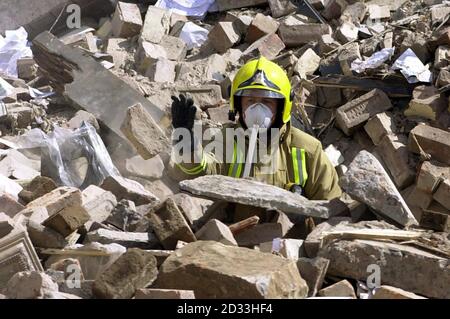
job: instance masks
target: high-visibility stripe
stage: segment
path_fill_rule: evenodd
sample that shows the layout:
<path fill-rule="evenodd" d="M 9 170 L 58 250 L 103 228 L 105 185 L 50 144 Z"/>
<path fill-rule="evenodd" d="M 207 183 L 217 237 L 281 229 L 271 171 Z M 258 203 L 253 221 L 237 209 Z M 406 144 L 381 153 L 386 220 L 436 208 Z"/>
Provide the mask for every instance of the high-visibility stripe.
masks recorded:
<path fill-rule="evenodd" d="M 293 147 L 291 152 L 292 156 L 293 167 L 294 173 L 294 183 L 303 187 L 306 183 L 306 181 L 308 177 L 306 167 L 306 159 L 305 150 L 303 149 L 298 149 L 294 147 Z"/>
<path fill-rule="evenodd" d="M 185 173 L 189 175 L 195 175 L 200 173 L 205 170 L 206 166 L 206 159 L 207 158 L 203 157 L 201 164 L 190 169 L 188 169 L 177 163 L 176 165 Z"/>
<path fill-rule="evenodd" d="M 242 170 L 243 155 L 242 153 L 237 146 L 237 142 L 234 142 L 233 157 L 233 161 L 230 165 L 228 172 L 228 176 L 239 178 L 241 174 Z"/>
<path fill-rule="evenodd" d="M 302 169 L 303 181 L 301 186 L 304 187 L 308 178 L 308 175 L 306 165 L 306 159 L 305 150 L 303 149 L 301 149 L 301 157 Z"/>

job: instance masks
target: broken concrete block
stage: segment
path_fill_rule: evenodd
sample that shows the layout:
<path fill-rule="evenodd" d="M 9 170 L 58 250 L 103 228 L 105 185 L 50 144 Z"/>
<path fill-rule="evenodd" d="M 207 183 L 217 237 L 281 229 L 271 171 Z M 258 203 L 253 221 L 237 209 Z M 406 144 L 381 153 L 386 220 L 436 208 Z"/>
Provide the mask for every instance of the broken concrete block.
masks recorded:
<path fill-rule="evenodd" d="M 135 206 L 134 202 L 127 200 L 121 200 L 116 206 L 109 216 L 105 221 L 106 223 L 114 226 L 121 230 L 126 231 L 132 231 L 136 224 L 144 217 L 138 213 Z"/>
<path fill-rule="evenodd" d="M 6 193 L 0 193 L 0 203 L 1 211 L 5 213 L 7 215 L 12 218 L 18 213 L 24 209 L 24 206 L 16 201 L 12 196 Z"/>
<path fill-rule="evenodd" d="M 396 186 L 400 189 L 402 189 L 412 184 L 414 181 L 416 174 L 415 170 L 409 166 L 409 152 L 407 148 L 407 137 L 403 135 L 394 136 L 396 135 L 386 135 L 375 149 L 380 155 L 391 175 Z"/>
<path fill-rule="evenodd" d="M 438 70 L 445 67 L 449 65 L 448 59 L 450 56 L 450 47 L 448 46 L 438 46 L 438 47 L 435 52 L 434 65 L 434 69 Z"/>
<path fill-rule="evenodd" d="M 365 125 L 364 128 L 367 133 L 372 140 L 375 145 L 379 145 L 382 140 L 384 136 L 394 134 L 396 128 L 390 113 L 385 112 L 377 114 L 370 119 L 368 121 Z"/>
<path fill-rule="evenodd" d="M 308 290 L 306 283 L 300 276 L 294 261 L 249 249 L 229 246 L 220 243 L 208 241 L 200 241 L 188 244 L 167 258 L 160 268 L 160 272 L 154 286 L 158 288 L 173 289 L 182 289 L 193 290 L 197 298 L 302 298 L 306 297 Z M 260 289 L 261 279 L 265 284 L 266 289 Z"/>
<path fill-rule="evenodd" d="M 135 295 L 135 299 L 195 299 L 194 291 L 190 290 L 185 290 L 163 289 L 138 289 Z"/>
<path fill-rule="evenodd" d="M 108 299 L 128 299 L 134 296 L 137 289 L 143 288 L 152 283 L 156 278 L 158 274 L 158 270 L 156 266 L 156 259 L 151 253 L 138 249 L 134 248 L 129 250 L 124 254 L 96 279 L 92 288 L 93 293 L 97 298 Z"/>
<path fill-rule="evenodd" d="M 7 154 L 0 162 L 0 173 L 4 176 L 12 179 L 25 180 L 30 180 L 40 175 L 39 170 L 39 161 L 32 160 L 28 158 L 18 151 L 16 150 L 8 150 Z"/>
<path fill-rule="evenodd" d="M 188 195 L 183 193 L 178 193 L 171 197 L 173 199 L 177 206 L 184 216 L 189 225 L 193 229 L 197 229 L 198 224 L 200 220 L 204 214 L 204 206 L 212 205 L 213 201 L 197 198 Z"/>
<path fill-rule="evenodd" d="M 281 39 L 279 38 L 277 34 L 274 33 L 264 36 L 253 43 L 242 53 L 241 59 L 247 60 L 251 57 L 256 56 L 263 56 L 270 60 L 274 59 L 285 47 L 285 45 Z"/>
<path fill-rule="evenodd" d="M 195 237 L 199 240 L 203 240 L 216 241 L 226 245 L 236 246 L 238 245 L 233 235 L 228 226 L 219 221 L 215 219 L 211 219 L 199 230 L 195 233 Z"/>
<path fill-rule="evenodd" d="M 162 83 L 168 82 L 171 83 L 175 81 L 176 75 L 176 70 L 177 62 L 169 60 L 161 56 L 159 59 L 149 66 L 150 67 L 146 70 L 145 75 L 152 81 Z"/>
<path fill-rule="evenodd" d="M 137 104 L 128 108 L 127 115 L 121 127 L 122 132 L 135 147 L 138 153 L 145 159 L 149 159 L 159 154 L 159 153 L 167 151 L 170 147 L 170 142 L 162 130 L 159 126 L 140 104 Z"/>
<path fill-rule="evenodd" d="M 443 206 L 448 209 L 450 210 L 450 179 L 447 179 L 442 181 L 436 191 L 433 195 L 433 198 Z"/>
<path fill-rule="evenodd" d="M 330 21 L 334 19 L 338 19 L 341 15 L 347 6 L 349 4 L 344 0 L 330 0 L 325 4 L 325 8 L 322 14 L 324 18 Z"/>
<path fill-rule="evenodd" d="M 31 80 L 35 78 L 37 74 L 37 66 L 33 58 L 22 58 L 17 60 L 17 67 L 18 77 L 21 79 L 27 80 Z"/>
<path fill-rule="evenodd" d="M 220 175 L 210 175 L 196 178 L 192 180 L 185 180 L 179 183 L 181 189 L 196 195 L 257 207 L 272 209 L 277 209 L 287 214 L 291 220 L 301 215 L 325 218 L 329 218 L 329 208 L 330 202 L 326 201 L 310 201 L 303 197 L 277 187 L 256 181 L 243 179 L 237 179 Z M 238 195 L 234 190 L 240 189 Z"/>
<path fill-rule="evenodd" d="M 343 163 L 345 161 L 344 157 L 340 151 L 332 144 L 330 144 L 324 151 L 327 157 L 330 161 L 333 166 L 336 167 Z"/>
<path fill-rule="evenodd" d="M 216 0 L 217 11 L 223 12 L 224 11 L 229 11 L 227 10 L 242 8 L 256 6 L 264 4 L 267 4 L 268 0 Z"/>
<path fill-rule="evenodd" d="M 18 194 L 21 192 L 22 188 L 19 184 L 1 174 L 0 175 L 0 193 L 11 195 L 16 201 L 18 198 Z"/>
<path fill-rule="evenodd" d="M 414 225 L 418 224 L 414 216 L 377 158 L 367 151 L 363 150 L 356 156 L 350 165 L 347 173 L 341 178 L 339 183 L 343 190 L 353 198 L 368 205 L 381 215 L 404 226 Z"/>
<path fill-rule="evenodd" d="M 407 199 L 407 202 L 408 206 L 413 207 L 419 207 L 423 209 L 427 208 L 431 203 L 433 200 L 432 194 L 424 191 L 420 189 L 416 186 L 412 190 Z"/>
<path fill-rule="evenodd" d="M 291 20 L 286 20 L 280 24 L 278 31 L 279 36 L 287 47 L 293 47 L 300 46 L 307 43 L 312 41 L 316 41 L 320 40 L 323 35 L 331 33 L 331 29 L 328 25 L 324 24 L 316 23 L 310 23 L 306 24 L 300 21 L 294 22 Z"/>
<path fill-rule="evenodd" d="M 209 117 L 213 122 L 217 123 L 226 124 L 224 123 L 230 122 L 228 116 L 229 107 L 227 106 L 222 106 L 224 107 L 209 108 L 207 111 Z M 224 95 L 224 90 L 222 90 L 222 95 Z"/>
<path fill-rule="evenodd" d="M 70 288 L 66 283 L 66 281 L 59 282 L 59 289 L 60 293 L 62 293 L 74 295 L 79 297 L 83 299 L 93 299 L 94 297 L 92 292 L 92 288 L 94 281 L 95 280 L 81 280 L 79 283 L 79 287 L 71 285 Z"/>
<path fill-rule="evenodd" d="M 450 84 L 450 73 L 448 70 L 442 69 L 441 69 L 438 76 L 437 81 L 437 87 L 442 87 L 446 86 Z"/>
<path fill-rule="evenodd" d="M 260 244 L 259 247 L 261 252 L 274 253 L 282 256 L 289 259 L 297 261 L 300 257 L 304 255 L 303 250 L 303 240 L 293 239 L 288 239 L 276 238 L 271 241 Z"/>
<path fill-rule="evenodd" d="M 14 229 L 15 225 L 14 221 L 7 215 L 4 213 L 0 212 L 0 238 L 2 238 L 9 234 L 13 229 Z"/>
<path fill-rule="evenodd" d="M 422 151 L 430 155 L 434 159 L 446 164 L 450 164 L 450 157 L 447 155 L 450 154 L 450 132 L 449 132 L 436 128 L 423 124 L 419 124 L 410 132 L 409 137 L 409 142 L 408 146 L 409 150 L 419 155 L 421 151 Z"/>
<path fill-rule="evenodd" d="M 369 296 L 369 299 L 426 299 L 426 298 L 415 294 L 411 292 L 406 291 L 402 289 L 386 285 L 379 286 L 381 287 L 376 288 L 374 294 Z"/>
<path fill-rule="evenodd" d="M 320 61 L 321 60 L 319 56 L 310 48 L 308 48 L 298 59 L 298 61 L 296 65 L 295 64 L 294 72 L 300 76 L 301 78 L 306 79 L 306 75 L 310 75 L 314 73 L 319 67 Z"/>
<path fill-rule="evenodd" d="M 318 291 L 318 296 L 329 297 L 351 297 L 352 299 L 356 299 L 356 295 L 352 285 L 346 280 L 342 280 L 332 285 L 322 289 Z"/>
<path fill-rule="evenodd" d="M 128 54 L 126 50 L 129 46 L 130 45 L 128 41 L 128 39 L 122 38 L 109 38 L 107 41 L 106 45 L 105 52 L 113 57 L 113 62 L 116 68 L 119 68 L 124 66 Z"/>
<path fill-rule="evenodd" d="M 284 237 L 293 225 L 286 216 L 282 214 L 280 219 L 286 219 L 256 225 L 250 228 L 236 234 L 235 237 L 237 242 L 239 246 L 247 247 L 251 247 L 263 243 L 268 242 L 272 242 L 274 239 Z"/>
<path fill-rule="evenodd" d="M 165 35 L 169 34 L 170 24 L 170 12 L 164 9 L 155 7 L 153 6 L 149 6 L 145 18 L 144 23 L 141 34 L 142 39 L 156 44 L 160 43 Z"/>
<path fill-rule="evenodd" d="M 293 13 L 297 11 L 297 6 L 294 4 L 289 0 L 268 0 L 270 8 L 272 15 L 273 18 L 277 18 Z"/>
<path fill-rule="evenodd" d="M 353 76 L 353 72 L 351 66 L 352 62 L 357 59 L 361 59 L 360 51 L 360 47 L 358 43 L 351 43 L 339 49 L 338 58 L 337 56 L 343 74 L 349 76 Z"/>
<path fill-rule="evenodd" d="M 99 124 L 95 116 L 92 114 L 88 112 L 81 110 L 80 110 L 69 120 L 68 124 L 70 129 L 76 129 L 80 128 L 83 123 L 84 122 L 88 123 L 91 125 L 99 132 L 100 128 Z"/>
<path fill-rule="evenodd" d="M 359 29 L 352 23 L 348 22 L 345 22 L 341 24 L 341 26 L 337 29 L 336 34 L 336 38 L 340 43 L 344 44 L 358 39 L 358 33 Z"/>
<path fill-rule="evenodd" d="M 216 51 L 222 54 L 239 42 L 240 38 L 240 35 L 234 27 L 233 22 L 218 22 L 208 34 L 208 38 L 210 42 Z"/>
<path fill-rule="evenodd" d="M 120 37 L 127 38 L 139 34 L 143 25 L 143 23 L 139 8 L 136 4 L 122 2 L 118 2 L 116 8 L 112 21 L 112 32 L 115 37 Z"/>
<path fill-rule="evenodd" d="M 313 258 L 307 258 L 303 257 L 298 259 L 297 264 L 300 273 L 302 278 L 307 282 L 309 289 L 308 297 L 312 297 L 316 295 L 319 289 L 321 289 L 324 280 L 330 261 L 327 259 L 319 257 Z"/>
<path fill-rule="evenodd" d="M 158 246 L 159 242 L 156 237 L 152 233 L 142 232 L 130 232 L 116 231 L 105 229 L 97 229 L 97 230 L 87 233 L 85 240 L 85 243 L 93 243 L 110 244 L 115 243 L 127 248 L 131 248 L 152 249 Z"/>
<path fill-rule="evenodd" d="M 127 199 L 133 201 L 137 206 L 142 205 L 153 202 L 158 201 L 158 198 L 146 190 L 142 185 L 135 181 L 118 176 L 108 176 L 104 181 L 100 187 L 105 190 L 112 192 L 116 196 L 117 200 Z"/>
<path fill-rule="evenodd" d="M 202 109 L 206 109 L 212 107 L 216 107 L 222 104 L 222 100 L 221 89 L 220 85 L 203 85 L 200 87 L 196 86 L 182 87 L 175 87 L 176 92 L 186 94 L 190 96 L 193 100 L 195 105 Z"/>
<path fill-rule="evenodd" d="M 450 271 L 448 265 L 448 259 L 414 247 L 394 243 L 366 240 L 341 240 L 334 241 L 320 250 L 319 255 L 330 260 L 330 265 L 328 269 L 328 275 L 348 278 L 365 281 L 370 273 L 368 270 L 370 265 L 379 265 L 381 284 L 393 286 L 432 298 L 448 298 L 450 295 L 447 284 L 450 279 Z M 412 273 L 418 273 L 423 274 L 420 276 L 411 276 Z M 439 281 L 433 280 L 440 277 Z"/>
<path fill-rule="evenodd" d="M 46 31 L 34 39 L 32 48 L 34 56 L 45 77 L 49 78 L 56 91 L 62 92 L 69 103 L 78 109 L 82 109 L 93 114 L 106 126 L 112 131 L 105 143 L 115 145 L 119 141 L 121 145 L 127 145 L 126 140 L 120 130 L 120 126 L 125 118 L 128 107 L 140 103 L 161 126 L 166 127 L 171 123 L 161 109 L 151 103 L 141 94 L 113 74 L 92 58 L 85 55 L 82 51 L 66 46 L 59 40 Z"/>
<path fill-rule="evenodd" d="M 418 175 L 416 184 L 417 188 L 429 194 L 433 194 L 437 189 L 441 180 L 450 179 L 450 168 L 449 166 L 436 161 L 424 161 L 421 166 Z"/>
<path fill-rule="evenodd" d="M 46 219 L 42 224 L 56 231 L 66 237 L 68 236 L 86 223 L 90 218 L 90 216 L 80 203 L 78 206 L 66 206 L 61 210 L 53 214 Z"/>
<path fill-rule="evenodd" d="M 0 289 L 5 288 L 9 280 L 15 274 L 22 271 L 36 271 L 38 272 L 43 271 L 41 264 L 27 233 L 21 226 L 20 222 L 9 234 L 2 238 L 0 238 Z"/>
<path fill-rule="evenodd" d="M 258 13 L 253 20 L 247 31 L 247 34 L 244 40 L 248 43 L 252 43 L 264 36 L 270 34 L 276 33 L 280 24 L 278 21 L 269 16 L 265 16 L 264 14 Z"/>
<path fill-rule="evenodd" d="M 101 223 L 106 220 L 117 204 L 117 200 L 113 193 L 105 190 L 101 188 L 94 185 L 89 185 L 82 193 L 82 205 L 90 216 L 90 221 L 95 222 Z"/>
<path fill-rule="evenodd" d="M 50 248 L 61 249 L 69 244 L 65 237 L 58 232 L 53 229 L 37 223 L 31 220 L 27 223 L 27 230 L 30 238 L 32 242 L 35 247 L 44 248 Z"/>
<path fill-rule="evenodd" d="M 413 97 L 410 102 L 407 109 L 404 113 L 407 117 L 416 116 L 423 117 L 432 120 L 436 120 L 439 115 L 447 108 L 447 104 L 446 100 L 434 86 L 419 86 L 414 89 L 413 93 Z"/>
<path fill-rule="evenodd" d="M 351 135 L 353 131 L 361 126 L 369 119 L 376 114 L 389 110 L 392 106 L 389 98 L 384 92 L 378 89 L 375 89 L 351 101 L 337 109 L 336 118 L 337 124 L 342 131 L 347 135 Z"/>
<path fill-rule="evenodd" d="M 49 276 L 44 273 L 36 271 L 24 271 L 16 273 L 9 281 L 7 285 L 5 291 L 6 296 L 10 299 L 33 299 L 42 298 L 46 292 L 58 292 L 58 286 Z"/>
<path fill-rule="evenodd" d="M 368 15 L 368 19 L 373 20 L 378 20 L 389 19 L 390 17 L 390 9 L 389 5 L 384 5 L 370 4 L 367 6 L 369 17 Z"/>
<path fill-rule="evenodd" d="M 357 2 L 347 6 L 343 11 L 342 14 L 339 19 L 341 21 L 345 21 L 350 22 L 354 24 L 357 24 L 362 22 L 367 12 L 367 5 L 361 2 Z"/>
<path fill-rule="evenodd" d="M 153 65 L 161 58 L 167 58 L 167 51 L 162 45 L 154 44 L 150 42 L 144 41 L 139 41 L 138 47 L 135 54 L 135 60 L 138 66 L 138 72 L 145 75 L 148 69 Z"/>
<path fill-rule="evenodd" d="M 132 176 L 142 177 L 148 179 L 159 179 L 163 177 L 163 173 L 165 169 L 165 166 L 163 160 L 159 154 L 147 160 L 145 160 L 139 155 L 130 158 L 126 159 L 125 163 L 125 167 L 128 174 Z"/>
<path fill-rule="evenodd" d="M 164 35 L 160 43 L 160 46 L 165 49 L 166 53 L 166 57 L 170 60 L 176 61 L 180 61 L 184 59 L 186 57 L 187 51 L 187 44 L 181 39 L 180 38 L 168 35 Z"/>
<path fill-rule="evenodd" d="M 79 260 L 72 258 L 67 258 L 58 261 L 50 266 L 50 269 L 59 272 L 59 271 L 63 272 L 63 279 L 65 280 L 70 279 L 71 275 L 72 275 L 77 272 L 78 277 L 76 280 L 80 281 L 84 281 L 84 277 L 81 266 Z M 59 283 L 59 281 L 56 282 Z"/>
<path fill-rule="evenodd" d="M 155 212 L 150 213 L 149 217 L 151 228 L 155 233 L 157 237 L 165 249 L 174 249 L 176 245 L 177 241 L 192 242 L 196 240 L 196 238 L 193 233 L 173 199 L 169 198 L 165 202 L 162 207 Z"/>

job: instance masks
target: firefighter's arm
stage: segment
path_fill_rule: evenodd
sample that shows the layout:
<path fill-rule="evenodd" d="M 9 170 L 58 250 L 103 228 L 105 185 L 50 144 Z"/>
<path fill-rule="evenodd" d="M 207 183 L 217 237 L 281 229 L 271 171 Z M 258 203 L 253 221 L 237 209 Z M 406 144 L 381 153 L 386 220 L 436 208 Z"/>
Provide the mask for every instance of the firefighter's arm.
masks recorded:
<path fill-rule="evenodd" d="M 341 196 L 342 192 L 338 184 L 339 180 L 337 173 L 324 151 L 321 144 L 319 142 L 312 156 L 307 156 L 308 178 L 305 187 L 306 196 L 312 200 L 330 200 Z"/>

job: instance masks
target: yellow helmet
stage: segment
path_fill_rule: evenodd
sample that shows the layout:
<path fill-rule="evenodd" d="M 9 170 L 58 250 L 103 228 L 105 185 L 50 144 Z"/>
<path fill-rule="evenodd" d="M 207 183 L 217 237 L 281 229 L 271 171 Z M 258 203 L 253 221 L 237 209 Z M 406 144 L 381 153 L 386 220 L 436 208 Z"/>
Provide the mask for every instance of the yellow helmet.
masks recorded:
<path fill-rule="evenodd" d="M 280 98 L 284 99 L 284 106 L 282 112 L 282 120 L 284 124 L 290 121 L 293 95 L 291 91 L 291 85 L 288 77 L 285 71 L 275 63 L 268 60 L 264 57 L 259 57 L 261 58 L 249 60 L 237 73 L 233 81 L 230 94 L 230 110 L 229 114 L 230 120 L 234 120 L 235 115 L 237 111 L 236 104 L 236 97 L 244 96 L 253 91 L 256 90 L 267 93 L 266 97 Z"/>

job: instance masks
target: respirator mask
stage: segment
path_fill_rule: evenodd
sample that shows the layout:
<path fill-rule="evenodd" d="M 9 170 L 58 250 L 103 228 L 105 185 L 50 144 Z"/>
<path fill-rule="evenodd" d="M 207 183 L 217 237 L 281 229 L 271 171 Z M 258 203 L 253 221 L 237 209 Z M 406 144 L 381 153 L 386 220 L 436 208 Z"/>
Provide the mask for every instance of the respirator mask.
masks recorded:
<path fill-rule="evenodd" d="M 273 121 L 272 119 L 274 115 L 269 107 L 262 103 L 256 103 L 249 106 L 244 113 L 244 121 L 248 128 L 252 128 L 255 126 L 263 129 L 267 129 L 271 126 Z"/>

